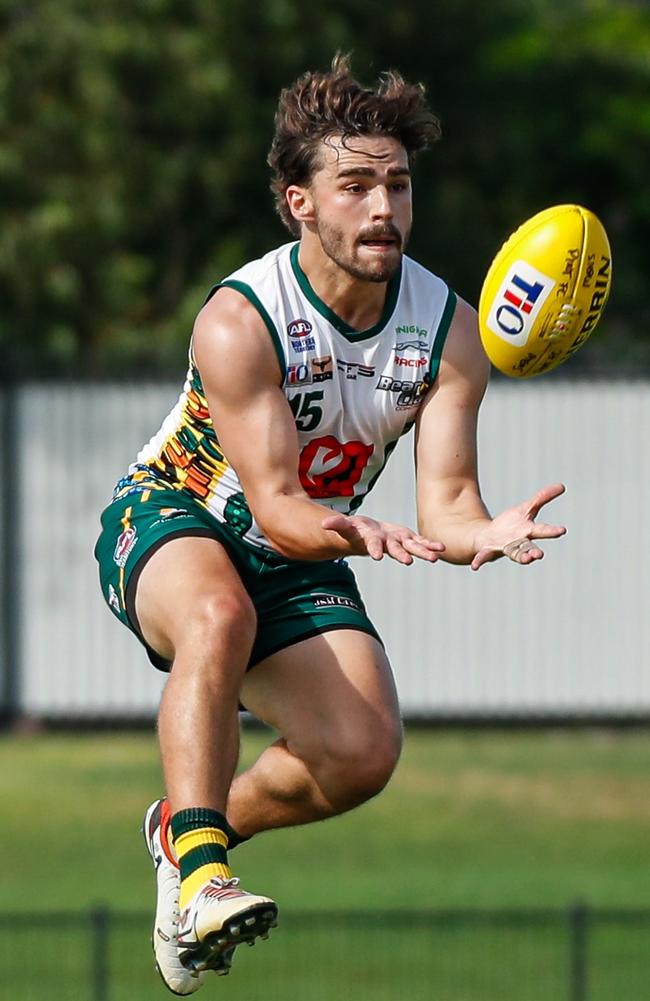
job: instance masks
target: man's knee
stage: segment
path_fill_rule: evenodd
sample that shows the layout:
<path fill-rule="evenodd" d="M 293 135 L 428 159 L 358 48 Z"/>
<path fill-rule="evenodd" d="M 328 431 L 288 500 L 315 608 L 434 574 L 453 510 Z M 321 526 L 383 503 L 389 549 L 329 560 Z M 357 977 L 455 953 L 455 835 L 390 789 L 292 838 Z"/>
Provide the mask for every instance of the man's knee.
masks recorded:
<path fill-rule="evenodd" d="M 328 740 L 318 756 L 318 778 L 324 793 L 335 808 L 344 810 L 364 802 L 381 792 L 391 777 L 399 759 L 402 743 L 402 731 L 399 721 L 388 720 L 365 728 L 338 734 L 335 742 Z"/>
<path fill-rule="evenodd" d="M 237 654 L 245 654 L 246 662 L 256 636 L 257 620 L 254 606 L 247 594 L 242 592 L 230 594 L 215 594 L 207 593 L 192 603 L 175 644 L 177 654 L 191 649 L 200 650 L 203 658 L 209 661 L 229 650 Z"/>

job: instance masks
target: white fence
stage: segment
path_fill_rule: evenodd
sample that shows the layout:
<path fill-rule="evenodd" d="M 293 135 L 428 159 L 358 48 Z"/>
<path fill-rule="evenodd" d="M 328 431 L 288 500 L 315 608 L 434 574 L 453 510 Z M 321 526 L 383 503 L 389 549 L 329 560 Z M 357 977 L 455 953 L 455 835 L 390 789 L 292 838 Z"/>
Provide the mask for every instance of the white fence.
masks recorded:
<path fill-rule="evenodd" d="M 650 385 L 646 383 L 570 383 L 548 377 L 535 383 L 493 383 L 483 406 L 480 433 L 481 477 L 485 499 L 494 512 L 521 500 L 546 483 L 565 481 L 568 493 L 547 510 L 548 519 L 568 524 L 567 538 L 546 544 L 546 560 L 525 569 L 503 561 L 473 573 L 467 568 L 446 565 L 401 567 L 386 559 L 379 565 L 360 559 L 353 561 L 370 613 L 380 629 L 392 659 L 405 715 L 437 718 L 646 717 L 650 714 L 650 617 L 645 610 L 650 594 L 650 468 L 645 456 L 650 439 Z M 15 429 L 18 470 L 11 480 L 16 512 L 16 573 L 11 575 L 20 620 L 3 626 L 16 634 L 19 655 L 18 708 L 24 715 L 40 717 L 137 717 L 154 715 L 164 678 L 151 667 L 138 642 L 114 620 L 101 599 L 92 552 L 100 513 L 117 478 L 175 401 L 179 385 L 25 385 L 18 390 Z M 411 438 L 401 444 L 367 503 L 367 513 L 413 524 L 414 518 Z"/>

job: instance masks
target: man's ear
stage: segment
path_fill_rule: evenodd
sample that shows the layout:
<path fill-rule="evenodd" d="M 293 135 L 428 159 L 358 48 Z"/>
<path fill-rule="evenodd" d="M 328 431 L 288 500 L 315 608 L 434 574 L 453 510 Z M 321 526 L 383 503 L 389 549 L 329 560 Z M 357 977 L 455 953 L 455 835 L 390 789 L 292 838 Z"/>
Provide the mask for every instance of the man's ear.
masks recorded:
<path fill-rule="evenodd" d="M 315 212 L 314 203 L 310 192 L 308 188 L 292 185 L 288 187 L 285 195 L 289 209 L 293 218 L 300 224 L 308 224 L 313 222 L 315 218 Z"/>

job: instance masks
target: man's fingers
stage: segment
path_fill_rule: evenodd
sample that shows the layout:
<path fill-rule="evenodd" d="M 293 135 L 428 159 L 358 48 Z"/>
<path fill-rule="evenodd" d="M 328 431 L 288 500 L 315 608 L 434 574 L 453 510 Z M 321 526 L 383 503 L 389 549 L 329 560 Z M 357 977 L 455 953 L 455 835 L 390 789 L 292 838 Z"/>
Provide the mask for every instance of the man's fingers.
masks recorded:
<path fill-rule="evenodd" d="M 413 557 L 405 548 L 401 540 L 394 536 L 387 536 L 385 545 L 387 554 L 396 561 L 406 565 L 411 565 L 413 562 Z"/>
<path fill-rule="evenodd" d="M 364 535 L 360 533 L 364 543 L 368 555 L 374 560 L 379 561 L 383 558 L 385 551 L 385 545 L 384 540 L 380 534 L 374 534 Z"/>
<path fill-rule="evenodd" d="M 525 565 L 543 558 L 544 553 L 535 540 L 557 538 L 566 534 L 566 527 L 557 525 L 535 524 L 532 528 L 529 535 L 512 540 L 501 547 L 495 546 L 488 546 L 481 549 L 475 556 L 471 564 L 471 570 L 477 570 L 484 564 L 495 560 L 504 555 L 514 562 Z"/>
<path fill-rule="evenodd" d="M 543 558 L 544 553 L 531 538 L 525 537 L 513 541 L 507 544 L 503 548 L 503 553 L 512 560 L 521 564 L 527 564 L 535 560 Z"/>
<path fill-rule="evenodd" d="M 429 562 L 436 562 L 440 554 L 445 548 L 444 544 L 412 533 L 407 529 L 398 527 L 394 532 L 387 535 L 386 544 L 387 551 L 391 557 L 406 565 L 410 565 L 413 561 L 412 556 Z"/>
<path fill-rule="evenodd" d="M 530 542 L 529 538 L 526 536 L 512 541 L 503 546 L 503 552 L 508 558 L 513 559 L 525 549 L 523 548 L 529 546 Z"/>
<path fill-rule="evenodd" d="M 545 553 L 533 542 L 527 538 L 522 538 L 509 543 L 502 548 L 492 547 L 485 547 L 476 554 L 470 566 L 474 572 L 486 563 L 492 562 L 505 555 L 514 562 L 525 565 L 542 558 Z"/>
<path fill-rule="evenodd" d="M 565 535 L 567 531 L 565 526 L 541 523 L 535 525 L 531 533 L 531 538 L 556 538 Z"/>
<path fill-rule="evenodd" d="M 357 529 L 347 516 L 342 514 L 334 514 L 326 517 L 321 523 L 322 528 L 329 530 L 336 531 L 340 534 L 346 535 L 351 532 L 358 535 Z"/>
<path fill-rule="evenodd" d="M 404 549 L 411 554 L 421 559 L 431 562 L 435 562 L 438 560 L 440 553 L 444 551 L 444 544 L 435 542 L 418 537 L 407 537 L 402 542 Z"/>
<path fill-rule="evenodd" d="M 430 539 L 417 535 L 408 535 L 408 541 L 418 545 L 433 552 L 440 553 L 444 552 L 446 547 L 442 542 L 430 540 Z"/>
<path fill-rule="evenodd" d="M 361 545 L 373 560 L 382 560 L 384 553 L 384 539 L 380 529 L 371 527 L 369 524 L 342 514 L 334 514 L 323 519 L 321 526 L 326 530 L 334 531 L 357 547 Z"/>
<path fill-rule="evenodd" d="M 493 561 L 501 555 L 502 551 L 494 548 L 487 547 L 480 550 L 475 556 L 470 566 L 473 571 L 477 570 L 486 563 Z"/>
<path fill-rule="evenodd" d="M 412 533 L 409 529 L 402 526 L 387 524 L 341 514 L 330 514 L 321 521 L 322 529 L 334 531 L 357 546 L 361 544 L 369 556 L 375 560 L 381 560 L 385 554 L 405 565 L 413 564 L 413 556 L 434 563 L 445 548 L 444 544 Z"/>
<path fill-rule="evenodd" d="M 430 562 L 436 562 L 444 548 L 444 544 L 425 539 L 419 536 L 406 535 L 402 537 L 389 534 L 386 538 L 386 552 L 395 560 L 405 565 L 411 565 L 414 557 Z"/>
<path fill-rule="evenodd" d="M 523 505 L 529 518 L 534 519 L 544 505 L 562 495 L 566 489 L 565 485 L 561 483 L 557 483 L 545 487 L 541 489 L 528 501 Z"/>

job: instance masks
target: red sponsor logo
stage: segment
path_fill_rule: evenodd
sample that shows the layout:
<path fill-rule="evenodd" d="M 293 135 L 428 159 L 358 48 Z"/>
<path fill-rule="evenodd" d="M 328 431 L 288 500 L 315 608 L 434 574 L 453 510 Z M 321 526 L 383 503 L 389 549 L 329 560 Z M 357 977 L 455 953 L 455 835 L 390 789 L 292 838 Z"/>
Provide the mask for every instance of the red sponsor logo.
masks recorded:
<path fill-rule="evenodd" d="M 313 498 L 344 497 L 353 496 L 355 486 L 359 481 L 374 449 L 374 445 L 356 441 L 341 443 L 333 436 L 327 435 L 312 440 L 302 450 L 299 461 L 299 473 L 301 482 L 308 495 Z"/>
<path fill-rule="evenodd" d="M 412 368 L 416 368 L 427 365 L 427 359 L 422 357 L 414 358 L 407 358 L 396 355 L 395 360 L 396 365 Z"/>

